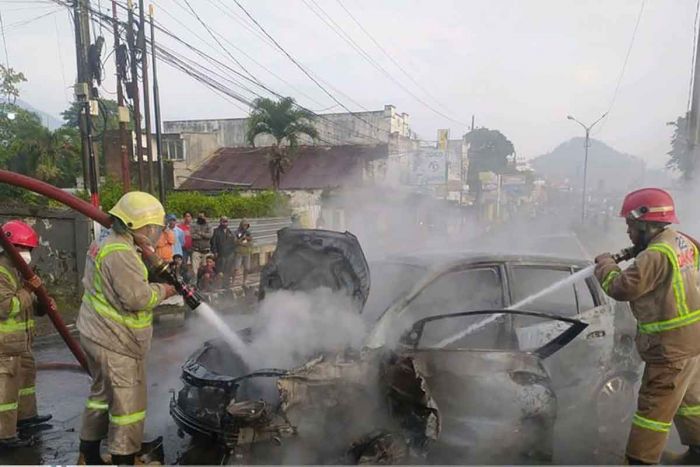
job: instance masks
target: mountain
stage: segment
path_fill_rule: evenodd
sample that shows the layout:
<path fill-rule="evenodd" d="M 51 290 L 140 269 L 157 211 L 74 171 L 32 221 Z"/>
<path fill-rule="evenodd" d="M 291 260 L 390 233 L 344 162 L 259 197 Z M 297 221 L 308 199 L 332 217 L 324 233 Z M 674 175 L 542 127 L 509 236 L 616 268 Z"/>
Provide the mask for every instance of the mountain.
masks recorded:
<path fill-rule="evenodd" d="M 643 183 L 646 177 L 646 171 L 645 162 L 638 157 L 620 152 L 599 140 L 591 139 L 589 149 L 587 183 L 588 189 L 615 190 L 623 190 L 638 186 Z M 581 187 L 583 179 L 584 149 L 585 137 L 576 137 L 559 145 L 549 153 L 539 156 L 529 162 L 536 172 L 550 181 L 560 183 L 566 183 L 574 187 Z"/>
<path fill-rule="evenodd" d="M 51 130 L 54 130 L 60 127 L 65 123 L 60 119 L 50 114 L 40 110 L 36 108 L 27 102 L 21 99 L 17 99 L 15 104 L 23 109 L 36 114 L 40 117 L 42 123 Z M 5 99 L 0 99 L 1 101 Z"/>

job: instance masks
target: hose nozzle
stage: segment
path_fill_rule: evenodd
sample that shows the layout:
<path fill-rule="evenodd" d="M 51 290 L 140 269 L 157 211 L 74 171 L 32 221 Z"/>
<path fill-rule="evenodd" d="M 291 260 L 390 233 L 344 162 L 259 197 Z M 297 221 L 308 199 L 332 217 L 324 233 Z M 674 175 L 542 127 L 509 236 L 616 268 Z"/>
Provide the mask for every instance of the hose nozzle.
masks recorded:
<path fill-rule="evenodd" d="M 612 255 L 613 260 L 618 263 L 629 260 L 635 257 L 637 253 L 635 247 L 631 246 L 623 249 L 617 253 Z"/>

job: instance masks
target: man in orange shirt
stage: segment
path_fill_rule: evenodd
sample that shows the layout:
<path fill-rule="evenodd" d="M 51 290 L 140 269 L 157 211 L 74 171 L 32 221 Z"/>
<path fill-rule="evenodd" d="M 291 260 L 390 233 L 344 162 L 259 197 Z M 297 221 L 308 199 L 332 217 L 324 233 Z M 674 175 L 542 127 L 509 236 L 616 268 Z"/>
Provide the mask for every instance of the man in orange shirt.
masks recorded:
<path fill-rule="evenodd" d="M 168 263 L 171 263 L 173 259 L 173 248 L 176 242 L 175 231 L 168 225 L 163 230 L 157 242 L 155 250 L 157 255 L 164 261 Z"/>

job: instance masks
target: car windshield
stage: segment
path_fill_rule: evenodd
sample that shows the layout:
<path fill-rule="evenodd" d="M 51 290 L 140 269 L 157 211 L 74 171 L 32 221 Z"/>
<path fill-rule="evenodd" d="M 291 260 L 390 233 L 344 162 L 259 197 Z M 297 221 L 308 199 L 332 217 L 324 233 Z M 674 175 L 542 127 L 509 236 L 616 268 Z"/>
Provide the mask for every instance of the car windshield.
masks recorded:
<path fill-rule="evenodd" d="M 364 308 L 362 315 L 365 322 L 369 324 L 375 322 L 382 312 L 386 310 L 393 302 L 410 291 L 420 278 L 424 276 L 426 271 L 423 267 L 410 264 L 395 262 L 376 262 L 370 264 L 371 279 L 372 283 L 368 300 Z"/>

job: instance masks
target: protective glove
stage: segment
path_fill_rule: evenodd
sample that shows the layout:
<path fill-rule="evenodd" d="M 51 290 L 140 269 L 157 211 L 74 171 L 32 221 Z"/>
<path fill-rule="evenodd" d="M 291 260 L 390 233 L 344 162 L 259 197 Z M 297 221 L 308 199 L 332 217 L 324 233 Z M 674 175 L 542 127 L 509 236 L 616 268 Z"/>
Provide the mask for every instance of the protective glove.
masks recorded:
<path fill-rule="evenodd" d="M 612 255 L 608 252 L 599 255 L 595 257 L 595 260 L 594 260 L 597 265 L 612 264 L 616 264 L 615 260 L 614 260 Z"/>
<path fill-rule="evenodd" d="M 43 284 L 43 283 L 40 277 L 36 275 L 34 275 L 29 279 L 24 281 L 24 288 L 33 293 L 40 289 Z"/>

